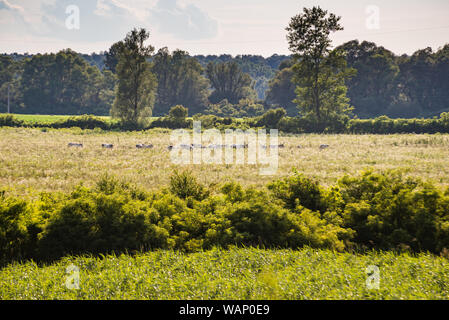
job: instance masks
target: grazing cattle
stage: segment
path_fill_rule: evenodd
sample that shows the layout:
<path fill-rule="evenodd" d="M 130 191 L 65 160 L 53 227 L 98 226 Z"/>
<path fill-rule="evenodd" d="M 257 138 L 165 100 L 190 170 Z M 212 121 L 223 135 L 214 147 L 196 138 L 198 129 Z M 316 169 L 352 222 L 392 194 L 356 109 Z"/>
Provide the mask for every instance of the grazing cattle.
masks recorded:
<path fill-rule="evenodd" d="M 69 142 L 68 147 L 83 147 L 83 144 L 77 143 L 70 143 Z"/>
<path fill-rule="evenodd" d="M 192 145 L 181 144 L 180 147 L 182 149 L 187 150 L 191 150 L 193 149 Z"/>
<path fill-rule="evenodd" d="M 284 144 L 281 144 L 277 145 L 273 145 L 265 146 L 267 145 L 262 145 L 262 148 L 265 149 L 269 148 L 272 149 L 285 148 L 285 145 Z"/>
<path fill-rule="evenodd" d="M 242 144 L 238 144 L 237 146 L 237 144 L 233 144 L 232 146 L 231 144 L 231 148 L 236 149 L 244 149 L 248 147 L 248 145 L 247 144 L 243 144 L 242 146 Z"/>
<path fill-rule="evenodd" d="M 297 148 L 300 149 L 303 147 L 300 145 L 298 145 Z"/>
<path fill-rule="evenodd" d="M 154 146 L 151 144 L 148 145 L 144 144 L 137 144 L 136 147 L 138 149 L 152 149 Z"/>
<path fill-rule="evenodd" d="M 220 149 L 227 148 L 228 146 L 228 145 L 212 144 L 210 145 L 206 148 L 213 149 Z"/>
<path fill-rule="evenodd" d="M 174 149 L 174 146 L 172 145 L 170 145 L 166 148 L 170 151 Z"/>
<path fill-rule="evenodd" d="M 325 144 L 321 144 L 323 145 L 320 145 L 320 150 L 323 150 L 329 148 L 329 145 Z"/>
<path fill-rule="evenodd" d="M 104 148 L 111 149 L 113 148 L 113 144 L 102 144 L 103 149 Z"/>

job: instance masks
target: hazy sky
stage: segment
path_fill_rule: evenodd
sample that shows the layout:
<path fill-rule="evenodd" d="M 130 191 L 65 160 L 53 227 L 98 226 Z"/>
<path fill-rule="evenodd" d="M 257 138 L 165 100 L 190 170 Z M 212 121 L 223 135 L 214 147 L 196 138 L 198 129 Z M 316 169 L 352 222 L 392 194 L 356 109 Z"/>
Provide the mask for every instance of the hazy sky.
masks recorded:
<path fill-rule="evenodd" d="M 106 50 L 115 42 L 124 38 L 127 32 L 134 27 L 145 27 L 151 31 L 150 41 L 157 49 L 166 46 L 171 50 L 178 48 L 186 50 L 192 54 L 259 54 L 265 56 L 275 54 L 289 54 L 285 29 L 291 17 L 302 11 L 302 7 L 310 7 L 317 5 L 342 17 L 341 22 L 345 29 L 333 35 L 335 45 L 354 39 L 373 41 L 398 54 L 410 54 L 419 49 L 431 46 L 434 50 L 449 42 L 449 0 L 339 0 L 306 1 L 292 0 L 0 0 L 0 52 L 13 53 L 56 52 L 65 48 L 70 48 L 83 53 L 97 52 Z M 74 5 L 79 9 L 79 29 L 76 28 L 76 11 L 65 11 Z"/>

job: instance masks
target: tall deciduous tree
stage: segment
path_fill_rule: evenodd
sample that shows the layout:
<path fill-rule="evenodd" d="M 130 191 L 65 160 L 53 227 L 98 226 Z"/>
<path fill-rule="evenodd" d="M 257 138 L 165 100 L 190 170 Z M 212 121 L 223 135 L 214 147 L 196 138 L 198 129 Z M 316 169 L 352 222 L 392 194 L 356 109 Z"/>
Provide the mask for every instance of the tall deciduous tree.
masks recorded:
<path fill-rule="evenodd" d="M 331 50 L 331 44 L 330 33 L 344 29 L 339 22 L 341 18 L 318 7 L 304 8 L 302 13 L 294 16 L 286 29 L 288 33 L 287 37 L 290 49 L 294 54 L 295 63 L 293 80 L 297 86 L 296 90 L 298 106 L 302 114 L 313 114 L 320 123 L 324 116 L 337 115 L 349 110 L 349 100 L 346 96 L 347 89 L 343 81 L 353 74 L 353 70 L 347 68 L 343 54 L 338 50 Z"/>
<path fill-rule="evenodd" d="M 8 99 L 8 95 L 10 102 L 14 101 L 15 103 L 18 99 L 18 93 L 19 93 L 17 89 L 18 85 L 18 78 L 15 76 L 19 69 L 19 63 L 15 62 L 11 57 L 0 55 L 0 112 L 7 111 Z"/>
<path fill-rule="evenodd" d="M 105 58 L 104 63 L 106 68 L 112 72 L 115 73 L 118 62 L 119 57 L 119 53 L 122 51 L 123 47 L 123 43 L 124 42 L 120 41 L 118 42 L 113 44 L 107 52 L 105 52 Z"/>
<path fill-rule="evenodd" d="M 271 79 L 269 83 L 269 87 L 266 93 L 266 98 L 265 102 L 271 107 L 280 107 L 286 110 L 288 115 L 293 116 L 297 115 L 297 106 L 294 102 L 296 97 L 295 90 L 295 85 L 292 80 L 294 75 L 293 70 L 293 61 L 290 59 L 282 62 L 279 67 L 279 70 L 273 79 Z"/>
<path fill-rule="evenodd" d="M 360 117 L 375 117 L 386 114 L 388 108 L 396 99 L 398 94 L 397 90 L 397 77 L 399 73 L 399 68 L 396 62 L 396 58 L 394 54 L 382 47 L 376 46 L 375 43 L 364 41 L 360 44 L 358 40 L 353 40 L 342 45 L 338 48 L 345 52 L 346 59 L 348 66 L 357 69 L 357 75 L 346 81 L 348 88 L 348 94 L 355 109 L 355 113 Z"/>
<path fill-rule="evenodd" d="M 194 114 L 203 111 L 207 103 L 209 83 L 208 79 L 203 76 L 203 69 L 200 64 L 196 59 L 189 56 L 187 52 L 179 50 L 175 50 L 171 55 L 167 48 L 161 48 L 154 57 L 153 62 L 154 64 L 152 69 L 158 80 L 158 87 L 155 108 L 155 113 L 160 114 L 166 114 L 174 105 L 181 105 L 185 106 Z"/>
<path fill-rule="evenodd" d="M 143 43 L 149 38 L 149 33 L 144 29 L 134 29 L 128 34 L 119 47 L 121 48 L 118 54 L 118 61 L 116 69 L 116 73 L 118 80 L 115 100 L 111 110 L 111 114 L 114 118 L 118 118 L 123 122 L 135 126 L 144 122 L 147 118 L 151 116 L 155 100 L 155 96 L 157 87 L 157 81 L 155 76 L 151 71 L 151 64 L 146 60 L 152 56 L 154 49 L 151 45 L 147 46 Z"/>
<path fill-rule="evenodd" d="M 244 73 L 236 62 L 227 62 L 225 63 L 208 63 L 206 72 L 214 91 L 208 99 L 213 103 L 217 103 L 225 99 L 234 104 L 237 104 L 241 99 L 248 98 L 255 98 L 256 94 L 253 88 L 253 81 L 249 74 Z"/>
<path fill-rule="evenodd" d="M 28 113 L 57 114 L 107 114 L 112 102 L 111 93 L 114 87 L 115 79 L 108 74 L 100 72 L 96 66 L 91 66 L 74 51 L 69 49 L 60 51 L 56 54 L 35 55 L 30 59 L 25 60 L 22 74 L 21 75 L 21 91 L 23 94 L 24 111 Z"/>

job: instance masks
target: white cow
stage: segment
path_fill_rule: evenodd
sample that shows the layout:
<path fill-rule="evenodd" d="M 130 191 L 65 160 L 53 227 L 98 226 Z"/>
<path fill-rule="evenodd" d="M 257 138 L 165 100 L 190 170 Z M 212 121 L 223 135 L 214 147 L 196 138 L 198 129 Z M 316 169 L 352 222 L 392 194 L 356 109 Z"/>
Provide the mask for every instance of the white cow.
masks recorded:
<path fill-rule="evenodd" d="M 136 147 L 138 149 L 152 149 L 154 146 L 151 144 L 148 145 L 144 144 L 137 144 Z"/>
<path fill-rule="evenodd" d="M 69 142 L 68 147 L 83 147 L 83 144 L 77 143 L 70 143 Z"/>

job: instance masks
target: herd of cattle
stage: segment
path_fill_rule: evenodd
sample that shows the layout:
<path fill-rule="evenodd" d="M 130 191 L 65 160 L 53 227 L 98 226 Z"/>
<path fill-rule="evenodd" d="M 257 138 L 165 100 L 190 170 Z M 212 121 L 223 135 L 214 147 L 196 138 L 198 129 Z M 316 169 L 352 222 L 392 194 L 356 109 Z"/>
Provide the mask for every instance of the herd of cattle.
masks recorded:
<path fill-rule="evenodd" d="M 182 144 L 178 146 L 169 145 L 167 148 L 168 150 L 179 149 L 189 150 L 198 149 L 221 149 L 225 148 L 240 149 L 247 149 L 249 144 L 241 144 L 223 145 L 213 144 L 206 146 L 199 144 Z M 270 145 L 268 146 L 262 145 L 262 148 L 267 149 L 279 149 L 285 148 L 285 144 L 279 144 L 277 145 Z M 155 147 L 151 144 L 137 144 L 136 147 L 138 149 L 152 149 Z M 82 148 L 84 144 L 78 143 L 69 143 L 67 147 L 77 147 Z M 115 145 L 111 144 L 102 144 L 102 148 L 109 149 L 113 149 Z M 320 145 L 320 150 L 324 149 L 329 148 L 329 145 L 325 144 Z M 297 146 L 297 148 L 301 148 L 301 146 Z"/>

